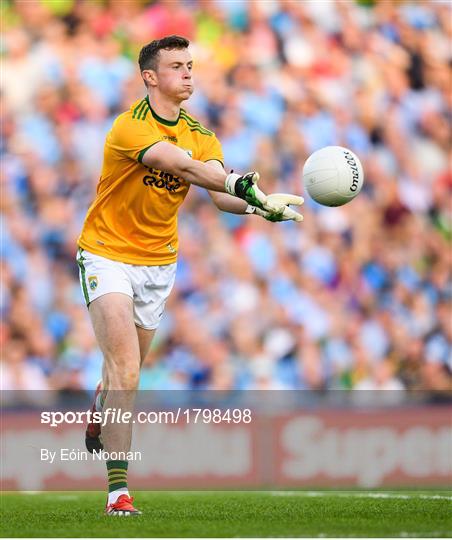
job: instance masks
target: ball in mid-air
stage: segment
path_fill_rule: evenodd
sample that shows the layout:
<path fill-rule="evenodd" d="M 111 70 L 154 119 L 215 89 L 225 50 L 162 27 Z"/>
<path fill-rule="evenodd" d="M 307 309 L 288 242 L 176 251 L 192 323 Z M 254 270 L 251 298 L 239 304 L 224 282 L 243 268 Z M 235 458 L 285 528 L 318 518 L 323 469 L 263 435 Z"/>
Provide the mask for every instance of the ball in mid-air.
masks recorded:
<path fill-rule="evenodd" d="M 317 202 L 323 205 L 333 207 L 340 206 L 352 200 L 361 190 L 364 179 L 363 169 L 359 159 L 351 150 L 340 146 L 328 146 L 314 152 L 306 161 L 303 168 L 303 183 L 310 196 Z"/>

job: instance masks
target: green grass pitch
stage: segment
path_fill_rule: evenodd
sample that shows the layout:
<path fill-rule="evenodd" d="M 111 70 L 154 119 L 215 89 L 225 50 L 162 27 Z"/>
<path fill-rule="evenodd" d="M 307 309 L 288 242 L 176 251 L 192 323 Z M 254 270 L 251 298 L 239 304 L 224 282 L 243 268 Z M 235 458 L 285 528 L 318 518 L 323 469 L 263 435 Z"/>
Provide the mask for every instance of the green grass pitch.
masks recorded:
<path fill-rule="evenodd" d="M 17 493 L 4 493 L 1 497 L 0 531 L 2 537 L 262 537 L 270 536 L 353 537 L 447 537 L 452 535 L 452 491 L 355 491 L 343 492 L 299 491 L 145 492 L 135 492 L 137 506 L 144 515 L 131 518 L 103 516 L 105 494 L 97 492 L 50 492 L 39 494 Z"/>

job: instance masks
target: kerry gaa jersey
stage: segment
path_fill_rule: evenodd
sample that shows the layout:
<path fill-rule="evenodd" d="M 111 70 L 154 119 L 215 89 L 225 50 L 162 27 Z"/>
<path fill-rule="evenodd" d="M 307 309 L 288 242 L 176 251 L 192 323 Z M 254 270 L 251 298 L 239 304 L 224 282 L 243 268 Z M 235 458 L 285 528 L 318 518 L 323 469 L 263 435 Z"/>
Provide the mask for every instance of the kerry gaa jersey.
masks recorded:
<path fill-rule="evenodd" d="M 178 247 L 177 224 L 177 211 L 189 191 L 189 183 L 177 176 L 145 166 L 142 162 L 143 155 L 155 143 L 165 141 L 176 145 L 188 153 L 193 159 L 202 161 L 215 160 L 224 161 L 221 146 L 216 136 L 182 109 L 176 121 L 168 121 L 158 116 L 153 110 L 148 96 L 133 104 L 131 108 L 118 116 L 106 138 L 102 171 L 98 184 L 96 197 L 88 211 L 78 243 L 81 248 L 110 259 L 137 265 L 164 265 L 176 262 Z"/>

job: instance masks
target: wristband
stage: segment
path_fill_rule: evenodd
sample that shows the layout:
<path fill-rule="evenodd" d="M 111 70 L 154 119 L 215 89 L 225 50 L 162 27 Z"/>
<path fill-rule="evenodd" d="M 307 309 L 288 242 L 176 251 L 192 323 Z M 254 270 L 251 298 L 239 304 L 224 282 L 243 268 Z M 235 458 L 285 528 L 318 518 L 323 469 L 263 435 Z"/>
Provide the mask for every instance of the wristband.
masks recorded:
<path fill-rule="evenodd" d="M 235 190 L 235 186 L 236 180 L 241 177 L 237 174 L 231 173 L 226 177 L 225 182 L 225 191 L 229 194 L 235 196 L 236 196 Z"/>

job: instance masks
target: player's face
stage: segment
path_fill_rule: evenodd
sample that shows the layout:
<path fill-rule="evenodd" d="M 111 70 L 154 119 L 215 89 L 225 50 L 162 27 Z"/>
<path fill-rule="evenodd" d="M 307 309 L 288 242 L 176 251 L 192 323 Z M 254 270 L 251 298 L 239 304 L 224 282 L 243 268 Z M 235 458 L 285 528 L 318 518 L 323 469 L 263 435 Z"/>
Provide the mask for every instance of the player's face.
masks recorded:
<path fill-rule="evenodd" d="M 193 64 L 191 55 L 188 49 L 160 50 L 160 51 L 158 66 L 156 73 L 156 85 L 161 93 L 173 98 L 183 101 L 189 98 L 193 92 L 192 64 Z"/>

